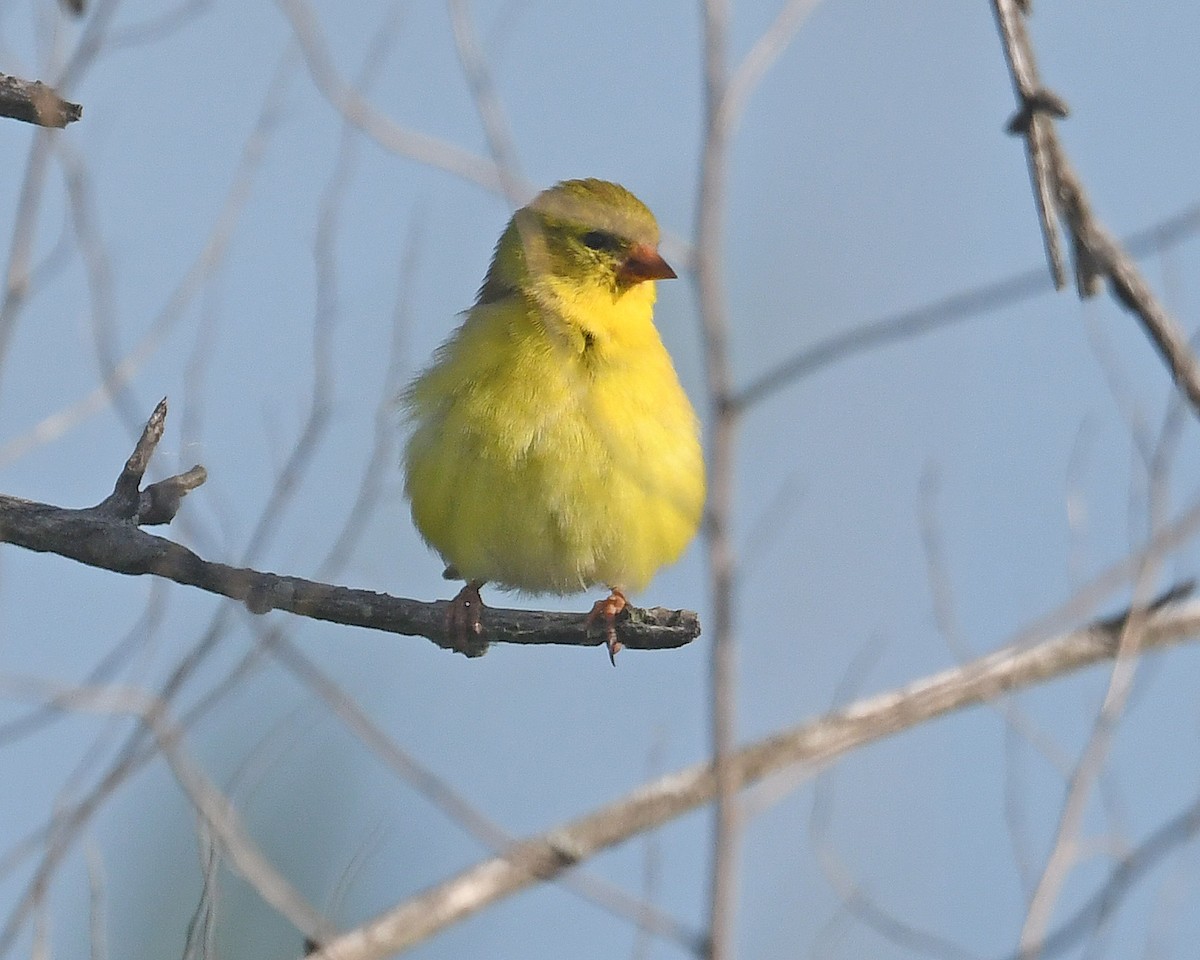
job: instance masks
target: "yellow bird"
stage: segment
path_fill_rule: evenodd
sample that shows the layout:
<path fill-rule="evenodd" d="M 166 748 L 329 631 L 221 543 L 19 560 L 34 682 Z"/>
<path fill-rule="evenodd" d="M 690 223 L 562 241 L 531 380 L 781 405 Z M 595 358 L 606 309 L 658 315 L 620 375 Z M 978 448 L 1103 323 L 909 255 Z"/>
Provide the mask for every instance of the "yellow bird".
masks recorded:
<path fill-rule="evenodd" d="M 412 429 L 404 454 L 405 486 L 417 530 L 447 563 L 446 578 L 467 580 L 451 608 L 447 628 L 465 653 L 468 633 L 481 635 L 479 588 L 486 582 L 528 593 L 572 594 L 599 585 L 610 588 L 609 597 L 594 604 L 588 622 L 603 619 L 610 658 L 620 649 L 612 623 L 626 605 L 626 593 L 642 590 L 660 568 L 677 560 L 698 529 L 706 491 L 698 421 L 653 323 L 655 281 L 677 276 L 658 252 L 659 228 L 649 208 L 623 187 L 600 179 L 561 181 L 514 214 L 500 238 L 474 307 L 402 397 Z"/>

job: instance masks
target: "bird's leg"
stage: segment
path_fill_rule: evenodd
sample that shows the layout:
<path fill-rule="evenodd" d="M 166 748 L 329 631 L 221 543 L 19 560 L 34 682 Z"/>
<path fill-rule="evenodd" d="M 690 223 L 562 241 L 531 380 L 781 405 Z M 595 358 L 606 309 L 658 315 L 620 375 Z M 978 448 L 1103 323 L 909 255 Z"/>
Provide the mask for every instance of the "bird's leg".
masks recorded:
<path fill-rule="evenodd" d="M 605 637 L 611 663 L 615 666 L 615 656 L 623 647 L 616 635 L 615 624 L 616 617 L 625 609 L 628 604 L 623 592 L 616 588 L 611 588 L 610 596 L 603 600 L 596 601 L 587 617 L 586 624 L 588 628 L 597 620 L 603 619 L 605 627 Z"/>
<path fill-rule="evenodd" d="M 479 590 L 484 582 L 476 580 L 467 582 L 451 602 L 446 612 L 446 627 L 447 635 L 457 651 L 469 656 L 479 656 L 486 651 L 486 644 L 481 643 L 482 633 L 481 616 L 483 605 Z"/>

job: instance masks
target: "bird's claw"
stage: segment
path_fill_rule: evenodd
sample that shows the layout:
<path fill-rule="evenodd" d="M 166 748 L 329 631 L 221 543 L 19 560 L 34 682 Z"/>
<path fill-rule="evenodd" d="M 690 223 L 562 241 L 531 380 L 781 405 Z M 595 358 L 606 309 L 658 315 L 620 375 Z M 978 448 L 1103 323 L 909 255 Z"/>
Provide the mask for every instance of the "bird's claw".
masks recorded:
<path fill-rule="evenodd" d="M 623 647 L 616 634 L 615 623 L 617 616 L 624 611 L 628 604 L 626 598 L 622 592 L 616 589 L 612 589 L 609 597 L 596 601 L 588 615 L 584 626 L 589 629 L 598 620 L 604 620 L 605 640 L 611 663 L 615 667 L 615 656 Z"/>

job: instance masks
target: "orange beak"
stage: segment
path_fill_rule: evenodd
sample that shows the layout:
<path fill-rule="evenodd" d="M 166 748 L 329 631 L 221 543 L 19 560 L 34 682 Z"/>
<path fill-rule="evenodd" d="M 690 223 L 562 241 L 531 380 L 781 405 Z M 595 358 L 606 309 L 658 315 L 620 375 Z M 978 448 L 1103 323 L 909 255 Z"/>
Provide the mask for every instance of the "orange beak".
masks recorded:
<path fill-rule="evenodd" d="M 656 250 L 643 243 L 631 248 L 618 272 L 619 277 L 624 283 L 633 284 L 648 280 L 667 279 L 677 278 L 677 274 Z"/>

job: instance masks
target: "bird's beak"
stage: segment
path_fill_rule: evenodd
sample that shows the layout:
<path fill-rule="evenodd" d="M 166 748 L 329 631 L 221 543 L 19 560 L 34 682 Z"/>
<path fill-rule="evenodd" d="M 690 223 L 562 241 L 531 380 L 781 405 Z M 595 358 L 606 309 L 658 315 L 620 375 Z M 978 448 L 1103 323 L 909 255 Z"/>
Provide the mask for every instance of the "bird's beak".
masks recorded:
<path fill-rule="evenodd" d="M 648 280 L 677 278 L 677 274 L 656 250 L 645 244 L 638 244 L 631 248 L 617 274 L 623 282 L 632 284 Z"/>

